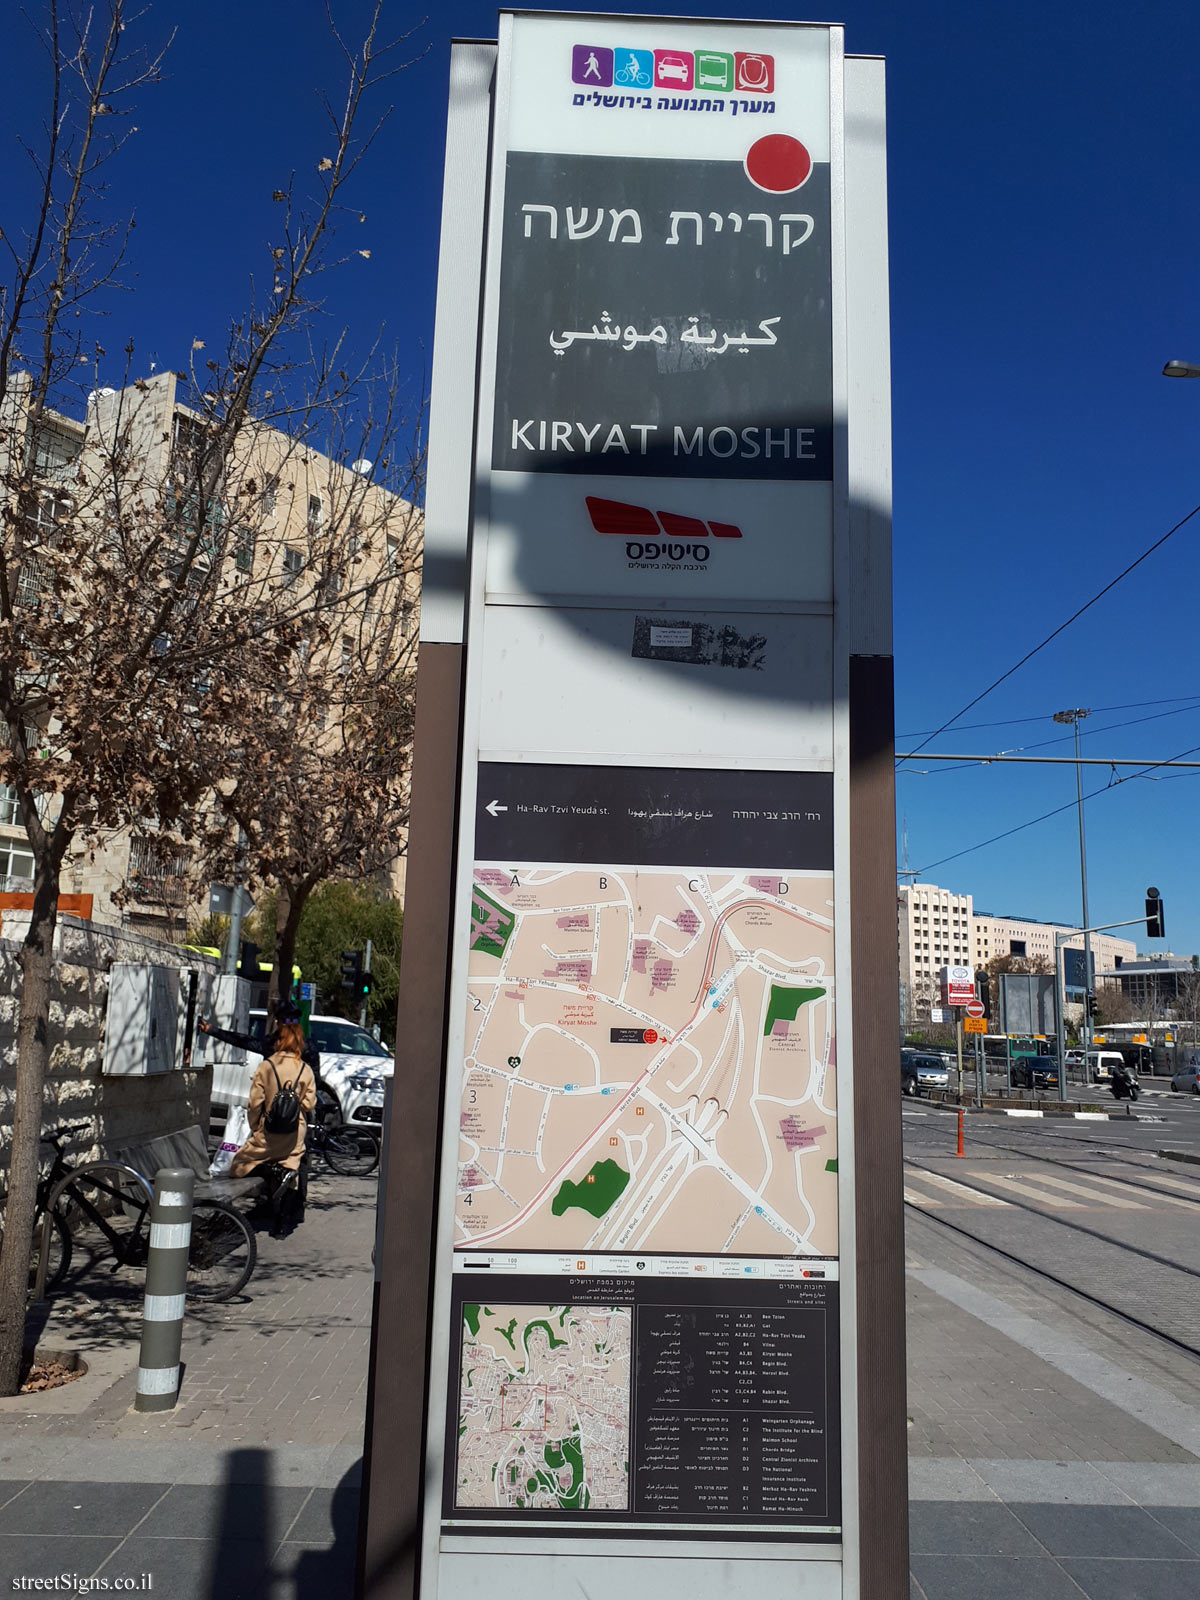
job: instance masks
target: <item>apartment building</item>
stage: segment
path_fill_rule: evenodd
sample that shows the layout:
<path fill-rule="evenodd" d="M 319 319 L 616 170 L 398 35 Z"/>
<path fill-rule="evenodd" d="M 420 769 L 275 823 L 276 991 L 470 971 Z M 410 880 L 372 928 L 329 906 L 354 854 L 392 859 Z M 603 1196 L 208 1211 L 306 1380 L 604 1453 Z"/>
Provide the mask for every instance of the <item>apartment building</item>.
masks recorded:
<path fill-rule="evenodd" d="M 165 550 L 166 571 L 178 562 L 181 582 L 203 584 L 211 573 L 209 530 L 223 529 L 223 539 L 211 541 L 235 581 L 287 586 L 308 572 L 334 536 L 348 549 L 356 589 L 382 570 L 397 577 L 385 592 L 395 608 L 393 642 L 415 650 L 418 623 L 420 516 L 413 506 L 370 480 L 368 463 L 345 464 L 276 429 L 250 423 L 238 441 L 239 460 L 224 464 L 207 507 L 200 554 L 184 578 L 183 551 L 200 519 L 189 502 L 188 464 L 203 447 L 205 418 L 189 404 L 186 379 L 165 371 L 122 390 L 102 389 L 89 396 L 86 421 L 46 412 L 31 443 L 39 526 L 51 532 L 79 483 L 95 469 L 106 443 L 120 436 L 130 442 L 137 466 L 127 476 L 146 493 L 174 499 L 178 549 Z M 90 897 L 93 920 L 177 940 L 205 911 L 207 893 L 189 859 L 150 830 L 116 833 L 67 857 L 59 882 L 62 894 Z M 19 891 L 32 884 L 32 861 L 15 796 L 0 784 L 0 890 Z M 377 616 L 364 608 L 326 648 L 347 661 Z M 41 578 L 36 560 L 22 565 L 19 600 L 36 602 Z M 404 860 L 398 855 L 391 877 L 392 891 L 402 892 Z M 21 430 L 9 418 L 4 436 L 19 440 Z M 335 729 L 314 727 L 313 739 L 332 738 Z M 11 402 L 20 410 L 23 390 L 18 382 Z M 377 595 L 363 604 L 379 606 Z"/>
<path fill-rule="evenodd" d="M 950 964 L 981 968 L 998 955 L 1043 960 L 1050 971 L 1055 958 L 1055 934 L 1072 932 L 1068 947 L 1083 949 L 1083 935 L 1067 926 L 976 911 L 971 894 L 959 894 L 932 884 L 915 883 L 898 888 L 898 930 L 901 984 L 910 1020 L 926 1017 L 939 998 L 939 969 Z M 1106 934 L 1093 934 L 1091 941 L 1096 972 L 1116 968 L 1137 955 L 1135 943 Z"/>

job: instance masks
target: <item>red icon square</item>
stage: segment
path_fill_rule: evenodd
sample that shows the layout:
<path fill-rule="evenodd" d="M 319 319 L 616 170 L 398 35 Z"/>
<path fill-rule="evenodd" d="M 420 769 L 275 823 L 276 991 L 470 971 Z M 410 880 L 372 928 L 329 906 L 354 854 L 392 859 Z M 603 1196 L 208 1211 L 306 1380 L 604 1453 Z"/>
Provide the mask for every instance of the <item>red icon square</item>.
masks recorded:
<path fill-rule="evenodd" d="M 770 94 L 774 92 L 774 57 L 766 54 L 735 52 L 735 89 L 740 91 Z"/>
<path fill-rule="evenodd" d="M 656 51 L 654 53 L 654 82 L 657 87 L 682 91 L 691 91 L 694 80 L 694 59 L 691 54 L 678 51 Z"/>

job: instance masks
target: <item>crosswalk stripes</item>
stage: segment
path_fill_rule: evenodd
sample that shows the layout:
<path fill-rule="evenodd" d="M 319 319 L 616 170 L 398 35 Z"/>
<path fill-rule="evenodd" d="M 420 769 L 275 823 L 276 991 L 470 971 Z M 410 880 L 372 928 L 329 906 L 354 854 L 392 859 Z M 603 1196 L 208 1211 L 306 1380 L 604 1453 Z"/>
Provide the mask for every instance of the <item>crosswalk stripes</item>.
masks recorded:
<path fill-rule="evenodd" d="M 967 1169 L 961 1173 L 965 1183 L 936 1172 L 906 1166 L 904 1199 L 916 1207 L 938 1207 L 955 1204 L 972 1207 L 1010 1207 L 1015 1203 L 1031 1204 L 1053 1211 L 1079 1211 L 1100 1207 L 1123 1211 L 1143 1211 L 1167 1208 L 1188 1211 L 1200 1198 L 1200 1185 L 1139 1169 L 1137 1175 L 1138 1187 L 1100 1173 L 1071 1173 L 1070 1177 L 1038 1170 L 1003 1173 Z M 1183 1200 L 1158 1185 L 1168 1185 L 1192 1197 Z M 1015 1196 L 1015 1202 L 989 1191 L 1002 1189 Z"/>

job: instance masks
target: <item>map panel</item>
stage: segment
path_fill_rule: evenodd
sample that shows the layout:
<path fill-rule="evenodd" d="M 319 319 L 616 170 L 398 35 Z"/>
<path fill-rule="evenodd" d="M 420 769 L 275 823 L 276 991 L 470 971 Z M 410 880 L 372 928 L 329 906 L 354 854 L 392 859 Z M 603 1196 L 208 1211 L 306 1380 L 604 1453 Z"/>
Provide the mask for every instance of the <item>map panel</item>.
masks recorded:
<path fill-rule="evenodd" d="M 629 1502 L 632 1307 L 465 1303 L 462 1307 L 462 1341 L 455 1504 L 461 1508 L 550 1511 L 627 1510 Z"/>
<path fill-rule="evenodd" d="M 473 887 L 467 1035 L 462 1096 L 455 1247 L 484 1250 L 728 1254 L 745 1256 L 836 1255 L 838 1240 L 833 878 L 829 871 L 722 871 L 666 867 L 612 868 L 491 861 L 477 864 Z"/>

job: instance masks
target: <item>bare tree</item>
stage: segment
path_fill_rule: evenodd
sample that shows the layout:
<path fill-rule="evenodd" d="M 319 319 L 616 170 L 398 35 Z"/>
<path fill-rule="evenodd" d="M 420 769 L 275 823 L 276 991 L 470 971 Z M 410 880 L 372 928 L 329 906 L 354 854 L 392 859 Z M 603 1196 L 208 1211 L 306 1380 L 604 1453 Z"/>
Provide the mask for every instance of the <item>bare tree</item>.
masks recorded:
<path fill-rule="evenodd" d="M 41 188 L 31 223 L 2 228 L 11 265 L 0 309 L 0 772 L 19 802 L 34 862 L 32 916 L 23 951 L 14 1112 L 0 1275 L 0 1394 L 15 1393 L 21 1349 L 48 1048 L 48 1015 L 60 872 L 69 852 L 115 829 L 133 829 L 165 851 L 187 852 L 210 826 L 213 779 L 263 722 L 262 682 L 288 670 L 318 617 L 354 586 L 354 560 L 318 527 L 294 560 L 278 520 L 278 494 L 304 483 L 314 436 L 369 437 L 373 417 L 359 399 L 364 373 L 347 369 L 339 342 L 323 349 L 314 339 L 315 293 L 337 256 L 332 243 L 358 165 L 376 130 L 361 128 L 364 98 L 399 67 L 380 37 L 378 4 L 362 46 L 352 49 L 333 33 L 345 73 L 346 95 L 328 114 L 328 146 L 309 182 L 290 178 L 271 197 L 270 290 L 233 320 L 224 352 L 197 362 L 183 399 L 174 374 L 137 380 L 129 347 L 123 386 L 91 394 L 80 421 L 84 368 L 104 355 L 77 331 L 118 278 L 128 236 L 126 222 L 108 218 L 102 171 L 128 136 L 133 95 L 157 79 L 160 58 L 129 53 L 133 23 L 122 0 L 72 13 L 63 0 L 44 0 L 50 89 L 45 148 L 33 154 Z M 262 462 L 281 430 L 292 437 L 267 482 Z"/>

